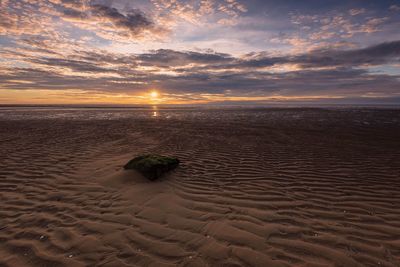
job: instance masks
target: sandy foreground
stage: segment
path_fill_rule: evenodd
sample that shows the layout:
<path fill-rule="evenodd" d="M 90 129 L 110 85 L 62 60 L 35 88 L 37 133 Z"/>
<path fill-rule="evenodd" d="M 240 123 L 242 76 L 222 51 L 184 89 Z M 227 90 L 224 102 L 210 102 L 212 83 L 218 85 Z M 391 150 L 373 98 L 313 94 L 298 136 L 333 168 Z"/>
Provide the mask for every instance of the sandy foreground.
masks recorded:
<path fill-rule="evenodd" d="M 343 109 L 165 110 L 93 110 L 65 109 L 55 110 L 3 109 L 0 113 L 0 266 L 257 266 L 400 266 L 400 110 Z M 161 180 L 151 182 L 131 171 L 122 171 L 122 166 L 134 156 L 150 152 L 178 157 L 183 163 Z"/>

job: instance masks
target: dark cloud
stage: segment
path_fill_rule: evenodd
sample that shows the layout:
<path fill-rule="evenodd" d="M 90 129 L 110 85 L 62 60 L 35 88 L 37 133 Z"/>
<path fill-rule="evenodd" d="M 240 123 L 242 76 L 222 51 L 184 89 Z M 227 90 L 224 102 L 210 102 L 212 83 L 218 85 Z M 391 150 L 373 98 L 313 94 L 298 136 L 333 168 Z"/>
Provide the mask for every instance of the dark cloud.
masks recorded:
<path fill-rule="evenodd" d="M 292 62 L 300 64 L 304 66 L 357 66 L 366 64 L 369 65 L 377 65 L 398 61 L 400 56 L 400 41 L 393 41 L 361 49 L 351 50 L 345 51 L 327 50 L 313 51 L 309 54 L 302 55 L 291 59 Z"/>
<path fill-rule="evenodd" d="M 250 54 L 248 58 L 233 60 L 228 64 L 223 66 L 220 65 L 216 67 L 231 68 L 260 68 L 283 64 L 297 64 L 303 68 L 320 67 L 346 67 L 368 65 L 377 65 L 400 62 L 400 41 L 394 41 L 371 46 L 366 48 L 350 50 L 334 50 L 330 49 L 318 50 L 314 50 L 303 54 L 280 56 L 265 56 L 265 52 L 258 55 L 254 53 Z M 226 56 L 225 59 L 229 59 Z"/>
<path fill-rule="evenodd" d="M 90 9 L 92 15 L 101 18 L 106 18 L 110 20 L 115 26 L 119 27 L 123 27 L 130 30 L 132 33 L 137 34 L 141 32 L 145 29 L 153 27 L 153 23 L 144 13 L 137 9 L 133 9 L 128 11 L 126 15 L 121 13 L 115 8 L 107 6 L 101 5 L 92 5 Z"/>
<path fill-rule="evenodd" d="M 68 18 L 80 19 L 84 20 L 89 18 L 89 15 L 85 12 L 80 11 L 80 10 L 69 8 L 65 8 L 63 11 L 63 15 Z"/>
<path fill-rule="evenodd" d="M 56 4 L 60 4 L 67 7 L 80 8 L 84 7 L 86 5 L 87 1 L 83 0 L 48 0 L 51 2 Z"/>
<path fill-rule="evenodd" d="M 97 65 L 89 62 L 74 60 L 69 59 L 53 58 L 34 58 L 29 60 L 31 63 L 49 66 L 60 67 L 65 67 L 73 71 L 79 72 L 83 72 L 92 73 L 99 72 L 103 73 L 110 72 L 114 72 L 114 71 Z"/>
<path fill-rule="evenodd" d="M 151 31 L 154 35 L 156 31 L 164 30 L 160 26 L 156 26 L 154 23 L 145 13 L 138 9 L 132 9 L 122 12 L 116 8 L 110 6 L 92 3 L 82 7 L 72 5 L 62 5 L 62 17 L 66 19 L 91 23 L 94 22 L 98 24 L 98 26 L 104 30 L 109 30 L 112 25 L 116 33 L 127 37 L 131 36 L 136 37 L 141 36 L 146 31 Z"/>
<path fill-rule="evenodd" d="M 94 64 L 103 64 L 101 65 L 107 64 L 128 65 L 128 66 L 133 67 L 138 65 L 136 62 L 136 56 L 134 55 L 129 55 L 110 53 L 106 51 L 75 51 L 74 58 L 78 60 L 89 62 L 90 62 Z"/>
<path fill-rule="evenodd" d="M 187 51 L 185 52 L 163 49 L 139 55 L 135 58 L 143 65 L 148 66 L 166 67 L 164 68 L 184 66 L 190 64 L 205 64 L 202 66 L 196 66 L 191 69 L 185 68 L 176 70 L 182 72 L 195 70 L 200 71 L 224 69 L 255 69 L 269 67 L 276 65 L 289 64 L 296 64 L 302 68 L 329 67 L 354 67 L 366 65 L 375 66 L 385 64 L 400 62 L 400 41 L 393 41 L 372 46 L 365 48 L 349 50 L 335 50 L 331 49 L 319 50 L 314 50 L 303 54 L 280 56 L 269 56 L 264 53 L 253 53 L 248 55 L 243 58 L 235 58 L 228 54 L 218 53 L 204 53 Z"/>
<path fill-rule="evenodd" d="M 231 61 L 233 58 L 229 54 L 210 52 L 203 53 L 190 51 L 177 51 L 166 49 L 162 49 L 154 51 L 150 53 L 145 53 L 137 56 L 137 59 L 141 61 L 145 65 L 151 65 L 167 67 L 172 66 L 181 66 L 189 64 L 217 64 Z"/>

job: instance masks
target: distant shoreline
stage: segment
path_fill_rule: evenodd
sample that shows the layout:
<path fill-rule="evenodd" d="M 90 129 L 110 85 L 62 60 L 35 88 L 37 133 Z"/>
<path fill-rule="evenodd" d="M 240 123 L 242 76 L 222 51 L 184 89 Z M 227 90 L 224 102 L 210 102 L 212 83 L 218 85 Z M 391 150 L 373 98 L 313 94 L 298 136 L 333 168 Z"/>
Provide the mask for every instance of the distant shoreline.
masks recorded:
<path fill-rule="evenodd" d="M 169 104 L 153 105 L 120 105 L 98 104 L 22 104 L 0 104 L 0 110 L 25 108 L 46 109 L 138 109 L 180 109 L 184 110 L 189 109 L 277 109 L 275 108 L 282 109 L 303 109 L 307 108 L 318 109 L 330 108 L 337 109 L 366 109 L 370 108 L 377 109 L 400 109 L 400 104 L 284 104 L 278 103 L 280 104 L 252 105 L 247 104 L 245 105 L 218 105 L 208 104 L 186 105 L 173 105 Z"/>

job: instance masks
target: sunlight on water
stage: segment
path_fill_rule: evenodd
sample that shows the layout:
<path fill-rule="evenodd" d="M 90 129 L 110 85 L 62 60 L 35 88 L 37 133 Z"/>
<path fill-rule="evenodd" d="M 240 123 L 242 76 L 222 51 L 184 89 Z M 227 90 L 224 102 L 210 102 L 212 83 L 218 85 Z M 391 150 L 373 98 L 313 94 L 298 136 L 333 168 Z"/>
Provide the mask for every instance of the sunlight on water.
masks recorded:
<path fill-rule="evenodd" d="M 322 123 L 338 119 L 335 115 L 345 113 L 349 115 L 355 125 L 371 125 L 379 123 L 390 124 L 394 124 L 399 123 L 400 119 L 396 116 L 386 117 L 379 117 L 380 113 L 373 109 L 330 109 L 330 111 L 336 110 L 336 113 L 328 112 L 329 109 L 303 109 L 299 108 L 291 109 L 279 109 L 257 108 L 250 109 L 236 108 L 189 108 L 185 109 L 179 108 L 166 108 L 155 106 L 150 107 L 130 108 L 63 108 L 57 107 L 47 108 L 27 107 L 21 108 L 15 107 L 11 107 L 0 109 L 0 120 L 26 120 L 49 119 L 76 120 L 104 120 L 137 119 L 156 118 L 162 120 L 176 120 L 189 121 L 193 120 L 215 122 L 233 122 L 231 123 L 250 122 L 258 123 L 261 121 L 266 122 L 275 123 L 284 119 L 299 123 L 304 119 L 311 118 Z"/>
<path fill-rule="evenodd" d="M 153 114 L 152 112 L 152 117 L 158 117 L 159 116 L 158 111 L 158 107 L 156 106 L 152 106 Z"/>

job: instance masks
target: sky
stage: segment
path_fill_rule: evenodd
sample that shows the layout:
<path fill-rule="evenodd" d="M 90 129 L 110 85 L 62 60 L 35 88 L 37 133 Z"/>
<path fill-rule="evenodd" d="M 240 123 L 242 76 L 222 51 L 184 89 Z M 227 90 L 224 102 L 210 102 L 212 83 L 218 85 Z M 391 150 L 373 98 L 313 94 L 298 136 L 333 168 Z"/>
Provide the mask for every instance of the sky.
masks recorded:
<path fill-rule="evenodd" d="M 0 0 L 0 104 L 241 104 L 298 103 L 400 104 L 400 1 L 381 1 L 281 0 L 192 0 Z"/>

